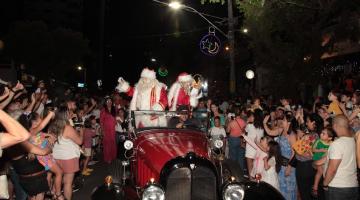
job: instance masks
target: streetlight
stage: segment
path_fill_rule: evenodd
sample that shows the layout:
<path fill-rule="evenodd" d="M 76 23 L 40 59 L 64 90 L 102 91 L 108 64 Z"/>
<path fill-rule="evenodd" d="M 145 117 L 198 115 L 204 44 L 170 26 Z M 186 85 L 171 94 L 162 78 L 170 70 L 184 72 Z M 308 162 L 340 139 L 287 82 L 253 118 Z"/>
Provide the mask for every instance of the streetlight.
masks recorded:
<path fill-rule="evenodd" d="M 195 9 L 189 6 L 182 4 L 178 1 L 173 1 L 169 3 L 167 3 L 157 0 L 153 0 L 154 2 L 162 4 L 168 6 L 172 9 L 175 10 L 184 9 L 184 10 L 193 12 L 197 14 L 205 20 L 212 26 L 217 30 L 224 36 L 227 38 L 228 38 L 228 35 L 226 34 L 219 28 L 204 16 L 205 15 Z"/>
<path fill-rule="evenodd" d="M 77 70 L 79 71 L 83 71 L 84 83 L 85 87 L 86 85 L 86 79 L 87 69 L 86 68 L 81 66 L 80 64 L 78 67 L 77 65 Z"/>
<path fill-rule="evenodd" d="M 153 0 L 153 1 L 161 4 L 166 5 L 175 10 L 182 9 L 193 12 L 197 14 L 205 20 L 218 31 L 229 40 L 229 50 L 230 72 L 230 80 L 229 89 L 231 94 L 235 94 L 236 90 L 235 59 L 235 51 L 234 53 L 235 45 L 234 22 L 233 11 L 232 0 L 227 0 L 228 8 L 228 34 L 226 34 L 209 20 L 201 13 L 195 9 L 189 6 L 179 3 L 181 2 L 175 1 L 170 2 L 172 3 L 167 3 L 157 0 Z"/>
<path fill-rule="evenodd" d="M 242 31 L 244 32 L 242 33 L 248 33 L 248 29 L 246 28 L 245 27 Z"/>
<path fill-rule="evenodd" d="M 247 70 L 246 73 L 246 77 L 250 80 L 254 78 L 255 76 L 255 74 L 253 70 Z"/>
<path fill-rule="evenodd" d="M 156 62 L 157 60 L 155 58 L 151 58 L 151 62 Z"/>
<path fill-rule="evenodd" d="M 182 4 L 176 1 L 172 1 L 174 2 L 169 3 L 169 7 L 171 7 L 173 9 L 177 10 L 181 8 L 182 6 Z"/>

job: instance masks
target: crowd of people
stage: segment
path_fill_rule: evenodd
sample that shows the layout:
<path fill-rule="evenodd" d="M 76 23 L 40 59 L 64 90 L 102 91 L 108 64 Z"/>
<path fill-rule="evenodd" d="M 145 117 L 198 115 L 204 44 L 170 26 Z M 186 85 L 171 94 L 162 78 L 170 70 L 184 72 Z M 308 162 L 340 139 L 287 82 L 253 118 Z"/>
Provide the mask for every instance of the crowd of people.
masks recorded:
<path fill-rule="evenodd" d="M 307 199 L 358 199 L 358 188 L 357 169 L 360 165 L 360 91 L 351 92 L 347 91 L 340 92 L 331 90 L 327 98 L 319 98 L 315 100 L 313 105 L 302 105 L 287 98 L 281 98 L 279 102 L 274 102 L 263 97 L 242 103 L 238 100 L 224 101 L 218 104 L 209 99 L 206 104 L 211 114 L 211 122 L 210 135 L 217 137 L 221 135 L 227 137 L 228 158 L 236 160 L 247 176 L 254 180 L 260 178 L 279 190 L 287 200 Z M 200 102 L 201 106 L 206 102 Z"/>
<path fill-rule="evenodd" d="M 48 89 L 43 81 L 39 81 L 36 88 L 25 88 L 20 82 L 13 86 L 4 83 L 0 87 L 0 118 L 1 124 L 0 129 L 0 150 L 1 154 L 0 163 L 0 173 L 4 178 L 0 184 L 0 199 L 10 199 L 23 200 L 28 199 L 41 200 L 48 196 L 54 199 L 62 200 L 64 199 L 71 200 L 73 192 L 76 188 L 74 178 L 80 176 L 89 176 L 93 170 L 88 167 L 98 161 L 97 153 L 103 152 L 102 158 L 108 163 L 115 159 L 117 154 L 117 141 L 115 137 L 115 131 L 119 131 L 119 134 L 125 134 L 125 112 L 120 95 L 105 98 L 87 94 L 82 92 L 75 93 L 68 89 L 60 96 L 55 96 L 50 97 Z"/>
<path fill-rule="evenodd" d="M 200 111 L 209 113 L 208 134 L 213 138 L 220 138 L 226 140 L 224 147 L 228 158 L 237 162 L 247 178 L 254 180 L 261 180 L 268 183 L 280 191 L 287 200 L 295 200 L 326 199 L 330 200 L 345 199 L 358 199 L 358 187 L 357 170 L 360 166 L 360 92 L 355 90 L 331 91 L 327 98 L 316 98 L 313 105 L 304 105 L 288 98 L 281 98 L 278 102 L 266 97 L 226 99 L 203 98 L 200 86 L 189 73 L 181 73 L 168 92 L 166 85 L 158 81 L 154 71 L 145 68 L 141 73 L 139 82 L 133 87 L 121 77 L 119 83 L 112 95 L 103 97 L 83 93 L 74 93 L 67 89 L 62 96 L 51 96 L 44 82 L 40 80 L 33 93 L 27 91 L 21 83 L 14 85 L 0 85 L 0 112 L 1 132 L 0 137 L 1 175 L 7 177 L 8 186 L 5 190 L 0 183 L 0 198 L 42 200 L 46 194 L 60 200 L 71 200 L 74 187 L 74 178 L 79 174 L 87 177 L 93 171 L 89 167 L 100 151 L 104 162 L 109 163 L 123 156 L 126 150 L 119 144 L 125 140 L 128 128 L 127 114 L 129 110 L 177 111 Z M 151 125 L 155 121 L 150 117 L 142 117 L 136 127 Z M 186 128 L 187 117 L 174 122 L 173 128 Z"/>

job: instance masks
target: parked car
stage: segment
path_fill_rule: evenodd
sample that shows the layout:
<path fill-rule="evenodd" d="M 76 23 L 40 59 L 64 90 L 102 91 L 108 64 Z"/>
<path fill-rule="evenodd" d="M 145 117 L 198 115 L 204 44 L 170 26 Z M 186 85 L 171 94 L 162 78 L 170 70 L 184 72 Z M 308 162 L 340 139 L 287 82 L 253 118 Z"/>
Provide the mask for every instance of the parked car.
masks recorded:
<path fill-rule="evenodd" d="M 131 125 L 128 139 L 123 145 L 129 152 L 126 160 L 116 162 L 112 175 L 112 184 L 107 177 L 106 183 L 94 189 L 92 200 L 106 199 L 149 200 L 243 200 L 263 199 L 272 200 L 279 200 L 284 199 L 280 193 L 270 185 L 259 180 L 255 182 L 245 179 L 239 165 L 235 162 L 225 158 L 223 149 L 224 141 L 220 139 L 211 142 L 207 132 L 207 120 L 207 113 L 196 114 L 202 119 L 192 118 L 192 113 L 186 115 L 187 119 L 183 121 L 184 113 L 168 112 L 134 111 L 131 115 Z M 184 123 L 181 128 L 174 127 L 174 123 Z M 215 148 L 211 148 L 211 143 L 215 144 Z"/>

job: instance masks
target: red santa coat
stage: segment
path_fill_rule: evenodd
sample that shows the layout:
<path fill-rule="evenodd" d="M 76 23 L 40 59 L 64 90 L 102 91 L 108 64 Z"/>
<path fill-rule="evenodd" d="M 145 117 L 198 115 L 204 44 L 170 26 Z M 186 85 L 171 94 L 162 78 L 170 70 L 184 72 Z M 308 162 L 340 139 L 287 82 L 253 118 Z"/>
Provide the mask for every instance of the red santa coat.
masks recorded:
<path fill-rule="evenodd" d="M 146 90 L 140 91 L 138 90 L 137 86 L 133 87 L 130 87 L 127 93 L 128 96 L 132 96 L 132 99 L 130 103 L 130 110 L 155 110 L 160 111 L 165 110 L 165 109 L 168 104 L 166 90 L 166 85 L 163 84 L 159 82 L 158 84 L 153 87 Z"/>
<path fill-rule="evenodd" d="M 191 94 L 187 94 L 184 88 L 182 88 L 179 82 L 175 82 L 171 87 L 169 91 L 168 97 L 169 109 L 171 111 L 176 111 L 177 107 L 181 105 L 191 106 L 192 107 L 196 107 L 198 103 L 198 97 L 199 99 L 201 97 L 201 93 L 199 96 L 199 89 L 193 88 L 192 89 L 190 93 Z"/>

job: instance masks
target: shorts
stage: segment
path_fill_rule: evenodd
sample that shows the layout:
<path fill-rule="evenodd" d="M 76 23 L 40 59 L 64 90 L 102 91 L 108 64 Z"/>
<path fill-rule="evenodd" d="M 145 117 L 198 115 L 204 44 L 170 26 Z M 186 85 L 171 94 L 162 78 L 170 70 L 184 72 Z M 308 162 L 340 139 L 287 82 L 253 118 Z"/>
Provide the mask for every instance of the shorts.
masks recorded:
<path fill-rule="evenodd" d="M 64 160 L 56 159 L 57 164 L 60 166 L 63 171 L 64 174 L 67 174 L 74 173 L 78 171 L 79 171 L 79 158 L 71 158 L 73 159 Z"/>
<path fill-rule="evenodd" d="M 20 177 L 19 180 L 20 184 L 26 193 L 30 196 L 34 196 L 41 193 L 45 192 L 49 190 L 49 188 L 47 180 L 47 173 L 42 173 L 42 174 L 30 177 Z"/>
<path fill-rule="evenodd" d="M 90 157 L 92 152 L 92 149 L 90 148 L 84 148 L 84 156 L 86 157 Z"/>

